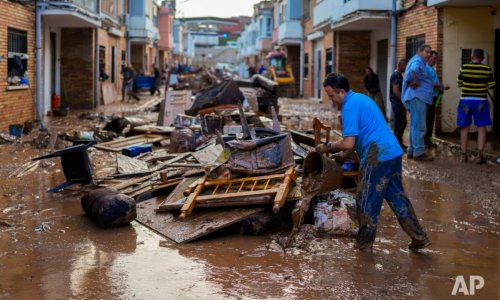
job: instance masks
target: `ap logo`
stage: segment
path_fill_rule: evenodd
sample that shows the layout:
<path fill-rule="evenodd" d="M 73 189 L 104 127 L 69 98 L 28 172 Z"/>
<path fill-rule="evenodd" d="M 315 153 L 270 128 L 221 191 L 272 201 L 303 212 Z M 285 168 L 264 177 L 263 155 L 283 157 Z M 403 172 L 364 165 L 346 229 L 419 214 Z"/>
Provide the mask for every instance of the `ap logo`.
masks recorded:
<path fill-rule="evenodd" d="M 464 295 L 475 295 L 475 291 L 480 289 L 484 286 L 485 282 L 483 277 L 478 275 L 471 275 L 469 278 L 469 288 L 466 281 L 465 280 L 464 276 L 460 275 L 455 278 L 455 282 L 451 295 L 457 295 L 457 293 L 461 293 Z"/>

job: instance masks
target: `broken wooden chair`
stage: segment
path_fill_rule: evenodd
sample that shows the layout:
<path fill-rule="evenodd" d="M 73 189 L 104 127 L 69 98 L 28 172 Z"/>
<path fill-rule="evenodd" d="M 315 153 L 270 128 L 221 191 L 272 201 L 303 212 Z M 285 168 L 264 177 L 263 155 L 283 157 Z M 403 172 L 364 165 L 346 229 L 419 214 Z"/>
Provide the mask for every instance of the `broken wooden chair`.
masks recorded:
<path fill-rule="evenodd" d="M 180 220 L 186 220 L 197 204 L 201 204 L 215 206 L 233 206 L 252 205 L 273 203 L 273 212 L 277 214 L 285 202 L 292 182 L 296 180 L 297 176 L 297 172 L 293 167 L 289 167 L 285 173 L 281 174 L 270 175 L 254 177 L 249 177 L 234 179 L 223 179 L 209 180 L 204 176 L 192 184 L 184 193 L 188 197 L 181 209 Z"/>

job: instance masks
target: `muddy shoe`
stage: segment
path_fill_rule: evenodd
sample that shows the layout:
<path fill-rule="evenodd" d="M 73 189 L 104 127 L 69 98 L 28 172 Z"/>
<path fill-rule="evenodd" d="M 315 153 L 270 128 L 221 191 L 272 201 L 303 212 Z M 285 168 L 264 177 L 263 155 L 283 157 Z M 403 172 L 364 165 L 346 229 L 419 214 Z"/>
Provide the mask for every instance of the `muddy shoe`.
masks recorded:
<path fill-rule="evenodd" d="M 476 160 L 476 164 L 480 165 L 481 164 L 486 164 L 487 161 L 485 157 L 483 156 L 479 156 Z"/>
<path fill-rule="evenodd" d="M 427 238 L 423 239 L 425 240 L 412 240 L 412 242 L 408 244 L 408 248 L 413 251 L 417 251 L 421 249 L 425 248 L 431 245 L 431 241 Z"/>
<path fill-rule="evenodd" d="M 415 156 L 414 159 L 414 160 L 419 161 L 433 161 L 434 159 L 433 157 L 429 156 L 428 155 L 424 153 L 425 154 L 423 154 L 419 156 Z"/>
<path fill-rule="evenodd" d="M 407 153 L 407 158 L 409 159 L 413 159 L 414 158 L 413 154 Z"/>

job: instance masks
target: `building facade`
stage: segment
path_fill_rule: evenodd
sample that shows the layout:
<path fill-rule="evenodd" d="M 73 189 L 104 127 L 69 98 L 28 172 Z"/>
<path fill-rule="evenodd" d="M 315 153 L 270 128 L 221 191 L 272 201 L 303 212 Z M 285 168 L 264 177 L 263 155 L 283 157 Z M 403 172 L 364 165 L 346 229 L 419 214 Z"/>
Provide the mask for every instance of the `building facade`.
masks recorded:
<path fill-rule="evenodd" d="M 35 121 L 36 108 L 35 103 L 36 78 L 35 37 L 36 33 L 35 28 L 35 8 L 34 1 L 30 4 L 15 3 L 14 1 L 0 1 L 0 117 L 0 131 L 8 131 L 9 125 Z"/>

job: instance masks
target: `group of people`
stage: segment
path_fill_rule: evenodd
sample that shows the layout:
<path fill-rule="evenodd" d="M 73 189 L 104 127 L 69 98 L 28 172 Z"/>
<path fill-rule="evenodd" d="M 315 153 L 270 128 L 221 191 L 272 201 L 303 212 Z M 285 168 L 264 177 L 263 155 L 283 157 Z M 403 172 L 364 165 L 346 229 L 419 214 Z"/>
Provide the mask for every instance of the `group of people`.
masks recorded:
<path fill-rule="evenodd" d="M 134 84 L 137 74 L 132 64 L 124 65 L 123 64 L 121 72 L 123 78 L 122 83 L 122 101 L 128 100 L 129 102 L 133 98 L 138 101 L 140 101 L 140 99 L 136 93 L 137 89 Z M 157 67 L 153 63 L 152 67 L 154 76 L 154 84 L 151 90 L 152 90 L 151 94 L 161 95 L 159 88 L 161 84 L 162 75 L 158 67 Z"/>
<path fill-rule="evenodd" d="M 428 45 L 422 45 L 418 50 L 417 54 L 409 60 L 401 59 L 390 79 L 389 93 L 394 122 L 393 127 L 393 132 L 400 145 L 407 154 L 407 158 L 423 161 L 432 161 L 433 157 L 427 155 L 426 148 L 436 146 L 432 138 L 435 120 L 435 112 L 440 103 L 444 90 L 450 89 L 449 85 L 440 82 L 435 69 L 439 54 Z M 479 153 L 477 163 L 481 164 L 486 162 L 483 152 L 486 139 L 486 127 L 492 124 L 487 96 L 489 89 L 496 88 L 491 67 L 481 63 L 484 58 L 484 50 L 476 49 L 472 52 L 471 63 L 464 64 L 459 72 L 457 83 L 463 89 L 457 111 L 457 125 L 460 129 L 461 135 L 461 160 L 467 163 L 468 159 L 467 143 L 469 130 L 473 119 L 478 131 L 477 149 Z M 384 103 L 380 89 L 378 77 L 369 66 L 365 71 L 366 76 L 364 81 L 368 94 L 376 103 L 384 116 L 386 116 Z M 407 111 L 410 112 L 410 127 L 408 147 L 403 144 L 403 135 L 407 125 Z"/>
<path fill-rule="evenodd" d="M 442 91 L 450 87 L 440 83 L 433 67 L 439 55 L 426 44 L 418 48 L 418 53 L 408 61 L 401 59 L 390 81 L 390 94 L 392 109 L 394 113 L 394 129 L 392 133 L 376 97 L 381 88 L 374 88 L 378 83 L 378 79 L 371 69 L 367 70 L 366 84 L 371 97 L 351 90 L 348 79 L 342 74 L 330 73 L 323 82 L 324 91 L 341 112 L 342 128 L 342 139 L 332 143 L 317 145 L 316 150 L 320 152 L 332 152 L 338 161 L 349 157 L 355 149 L 360 159 L 360 182 L 358 186 L 357 203 L 359 230 L 356 243 L 357 248 L 364 251 L 372 251 L 379 217 L 384 198 L 396 216 L 401 228 L 412 238 L 408 248 L 415 251 L 429 246 L 431 242 L 421 226 L 410 201 L 404 192 L 401 173 L 403 149 L 402 138 L 406 125 L 406 110 L 410 112 L 410 139 L 406 151 L 408 158 L 425 161 L 434 159 L 425 153 L 425 140 L 431 137 L 434 120 L 434 110 Z M 457 85 L 463 89 L 458 108 L 457 125 L 461 129 L 463 161 L 467 161 L 466 137 L 473 118 L 479 132 L 478 142 L 479 162 L 484 163 L 483 151 L 486 126 L 491 125 L 487 95 L 489 89 L 496 87 L 490 67 L 481 63 L 485 53 L 480 49 L 474 49 L 472 55 L 472 63 L 462 65 L 458 77 Z"/>

